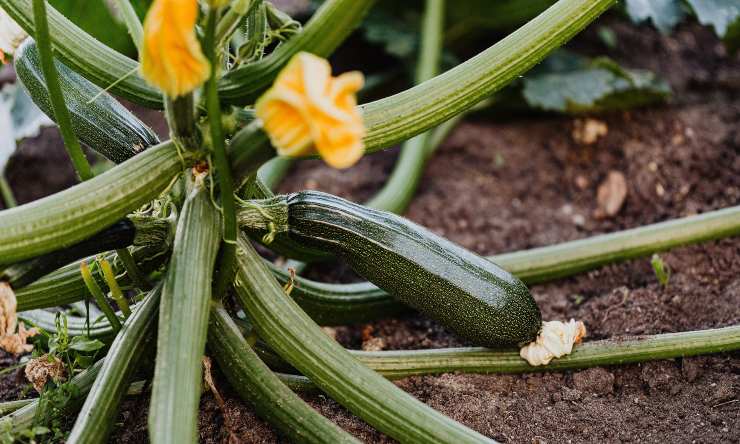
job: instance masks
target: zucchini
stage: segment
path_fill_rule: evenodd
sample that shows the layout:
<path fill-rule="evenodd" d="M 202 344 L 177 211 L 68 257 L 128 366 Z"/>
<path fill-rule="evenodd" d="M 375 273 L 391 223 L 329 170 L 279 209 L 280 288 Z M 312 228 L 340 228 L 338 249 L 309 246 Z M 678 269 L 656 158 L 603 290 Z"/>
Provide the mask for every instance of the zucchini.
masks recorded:
<path fill-rule="evenodd" d="M 347 351 L 324 333 L 291 299 L 286 296 L 248 240 L 239 236 L 237 261 L 238 265 L 237 279 L 234 288 L 238 301 L 247 312 L 258 334 L 282 357 L 307 377 L 336 401 L 377 429 L 400 442 L 441 443 L 480 443 L 493 441 L 436 411 L 403 391 L 353 358 Z"/>
<path fill-rule="evenodd" d="M 67 106 L 70 112 L 74 132 L 83 143 L 115 163 L 121 163 L 149 147 L 159 143 L 159 139 L 155 133 L 110 95 L 56 59 L 55 64 Z M 20 82 L 38 107 L 51 118 L 55 118 L 49 94 L 41 67 L 41 61 L 36 43 L 31 39 L 27 39 L 18 49 L 14 58 L 15 69 Z"/>
<path fill-rule="evenodd" d="M 11 265 L 0 272 L 0 280 L 7 280 L 14 289 L 21 288 L 28 285 L 47 274 L 76 260 L 110 250 L 125 248 L 131 245 L 142 246 L 157 245 L 167 239 L 170 224 L 167 220 L 150 217 L 135 216 L 130 218 L 125 218 L 89 238 L 69 247 L 58 250 L 44 255 Z"/>
<path fill-rule="evenodd" d="M 262 201 L 251 202 L 239 211 L 240 224 L 262 229 L 270 223 L 279 231 L 286 231 L 291 238 L 310 247 L 330 251 L 345 260 L 356 272 L 408 305 L 435 319 L 463 338 L 477 345 L 492 347 L 524 344 L 533 341 L 542 325 L 540 311 L 527 288 L 520 280 L 491 262 L 434 234 L 420 226 L 396 215 L 366 208 L 329 194 L 312 191 L 305 191 Z"/>

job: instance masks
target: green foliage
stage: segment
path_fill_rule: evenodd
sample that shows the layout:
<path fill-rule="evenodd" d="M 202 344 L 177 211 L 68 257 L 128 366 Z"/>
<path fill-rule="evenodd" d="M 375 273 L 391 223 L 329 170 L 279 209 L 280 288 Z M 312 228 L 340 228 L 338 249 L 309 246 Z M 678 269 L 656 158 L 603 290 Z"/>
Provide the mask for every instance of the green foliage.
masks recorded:
<path fill-rule="evenodd" d="M 599 58 L 590 60 L 568 53 L 560 52 L 546 61 L 534 74 L 524 79 L 523 95 L 529 105 L 543 110 L 570 113 L 579 113 L 632 108 L 662 101 L 671 94 L 669 85 L 649 71 L 624 69 L 615 62 L 607 58 Z"/>
<path fill-rule="evenodd" d="M 36 444 L 42 442 L 46 436 L 52 431 L 46 427 L 40 426 L 35 426 L 19 431 L 14 432 L 12 428 L 12 423 L 6 422 L 0 432 L 0 444 Z"/>
<path fill-rule="evenodd" d="M 669 282 L 671 273 L 669 268 L 658 254 L 654 254 L 651 259 L 651 265 L 657 278 L 659 282 L 663 287 L 667 287 Z"/>

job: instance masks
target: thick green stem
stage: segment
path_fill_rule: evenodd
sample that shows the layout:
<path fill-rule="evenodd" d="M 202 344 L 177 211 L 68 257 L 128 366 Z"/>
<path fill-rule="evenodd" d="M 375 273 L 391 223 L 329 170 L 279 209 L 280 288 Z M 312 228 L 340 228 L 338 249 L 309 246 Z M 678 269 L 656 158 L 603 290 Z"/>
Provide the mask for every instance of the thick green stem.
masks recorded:
<path fill-rule="evenodd" d="M 233 179 L 231 175 L 231 168 L 226 153 L 217 85 L 218 73 L 218 57 L 215 36 L 218 11 L 213 8 L 209 13 L 206 31 L 205 52 L 211 63 L 211 75 L 206 84 L 206 99 L 209 118 L 209 125 L 217 177 L 219 183 L 222 211 L 223 209 L 222 220 L 223 224 L 222 243 L 217 275 L 214 290 L 214 296 L 218 298 L 222 297 L 233 279 L 237 232 Z"/>
<path fill-rule="evenodd" d="M 196 181 L 184 204 L 178 223 L 172 255 L 164 282 L 160 306 L 156 362 L 148 420 L 150 440 L 154 443 L 191 443 L 197 441 L 197 428 L 198 408 L 201 391 L 201 360 L 205 350 L 212 279 L 219 241 L 219 225 L 218 214 L 211 204 L 208 191 L 203 183 Z"/>
<path fill-rule="evenodd" d="M 157 288 L 150 293 L 145 301 L 137 306 L 135 313 L 128 319 L 112 344 L 101 368 L 78 416 L 67 442 L 71 444 L 106 442 L 116 419 L 119 403 L 128 388 L 129 380 L 149 348 L 153 347 L 158 305 L 161 289 Z"/>
<path fill-rule="evenodd" d="M 224 76 L 219 84 L 219 91 L 221 100 L 233 104 L 246 104 L 257 98 L 263 91 L 269 87 L 280 70 L 297 52 L 308 51 L 320 56 L 328 56 L 361 22 L 363 18 L 375 0 L 327 0 L 320 7 L 301 32 L 283 44 L 270 55 L 259 61 L 234 70 Z"/>
<path fill-rule="evenodd" d="M 70 115 L 66 106 L 65 101 L 54 62 L 46 10 L 46 0 L 33 0 L 35 31 L 34 35 L 38 48 L 43 72 L 46 82 L 54 114 L 54 119 L 58 124 L 64 143 L 76 171 L 81 180 L 85 181 L 93 177 L 91 168 L 85 156 L 79 141 L 73 129 Z"/>
<path fill-rule="evenodd" d="M 490 442 L 487 438 L 450 419 L 415 399 L 358 362 L 338 344 L 324 333 L 284 292 L 274 279 L 258 254 L 246 239 L 239 238 L 238 277 L 235 287 L 240 304 L 247 310 L 258 332 L 278 353 L 341 404 L 381 431 L 402 442 L 440 442 L 470 443 Z"/>
<path fill-rule="evenodd" d="M 553 50 L 561 46 L 614 4 L 616 0 L 561 0 L 513 33 L 478 55 L 456 67 L 415 87 L 389 97 L 362 106 L 364 119 L 368 132 L 365 141 L 367 151 L 372 152 L 408 139 L 429 129 L 470 108 L 521 75 L 539 62 Z"/>
<path fill-rule="evenodd" d="M 200 149 L 200 142 L 196 124 L 196 112 L 194 99 L 194 95 L 192 92 L 176 98 L 170 98 L 168 96 L 165 100 L 165 114 L 170 132 L 171 138 L 183 148 L 192 151 Z"/>
<path fill-rule="evenodd" d="M 214 303 L 211 309 L 208 345 L 230 383 L 242 397 L 253 405 L 259 415 L 268 421 L 293 442 L 302 443 L 358 443 L 358 441 L 315 410 L 299 397 L 278 378 L 259 358 L 247 342 L 224 308 Z"/>
<path fill-rule="evenodd" d="M 394 169 L 382 189 L 370 200 L 365 204 L 369 207 L 384 210 L 399 214 L 405 210 L 412 199 L 422 175 L 430 152 L 431 131 L 427 131 L 405 142 L 402 148 Z M 416 83 L 421 83 L 430 79 L 438 74 L 442 49 L 445 0 L 427 0 L 425 12 L 422 23 L 420 52 L 416 75 Z"/>
<path fill-rule="evenodd" d="M 141 47 L 143 39 L 143 26 L 130 0 L 114 0 L 116 6 L 121 14 L 121 15 L 131 37 L 133 42 L 138 50 L 141 51 Z"/>
<path fill-rule="evenodd" d="M 260 4 L 263 0 L 235 0 L 230 5 L 228 10 L 219 21 L 216 30 L 216 39 L 217 47 L 224 47 L 238 26 L 243 17 L 244 17 L 251 13 L 253 9 Z"/>
<path fill-rule="evenodd" d="M 3 173 L 0 172 L 0 194 L 4 202 L 6 208 L 11 208 L 17 206 L 17 202 L 15 198 L 11 187 L 8 182 Z"/>
<path fill-rule="evenodd" d="M 0 265 L 12 263 L 72 245 L 111 225 L 129 213 L 154 199 L 170 185 L 174 179 L 189 162 L 188 158 L 180 157 L 172 143 L 166 142 L 149 149 L 92 179 L 45 198 L 0 212 Z"/>
<path fill-rule="evenodd" d="M 152 288 L 152 286 L 143 272 L 137 264 L 128 248 L 116 249 L 116 253 L 132 282 L 137 288 L 144 290 L 148 290 Z"/>

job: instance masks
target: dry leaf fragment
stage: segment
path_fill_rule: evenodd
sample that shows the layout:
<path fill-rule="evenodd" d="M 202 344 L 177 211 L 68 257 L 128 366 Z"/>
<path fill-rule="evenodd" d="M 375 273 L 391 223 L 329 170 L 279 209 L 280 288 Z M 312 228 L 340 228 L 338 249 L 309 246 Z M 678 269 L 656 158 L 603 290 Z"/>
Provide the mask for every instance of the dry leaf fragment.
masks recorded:
<path fill-rule="evenodd" d="M 625 177 L 620 171 L 610 171 L 605 179 L 599 186 L 597 192 L 597 201 L 598 207 L 593 216 L 598 218 L 613 217 L 620 211 L 625 201 L 627 194 L 627 185 Z"/>
<path fill-rule="evenodd" d="M 25 371 L 25 375 L 28 381 L 32 383 L 37 392 L 41 393 L 49 378 L 56 383 L 65 379 L 66 374 L 63 362 L 57 357 L 45 354 L 37 358 L 31 360 L 26 364 Z"/>
<path fill-rule="evenodd" d="M 578 119 L 574 121 L 574 127 L 572 133 L 573 140 L 583 145 L 591 145 L 597 142 L 598 139 L 608 134 L 608 127 L 606 123 L 600 120 L 589 118 L 584 119 Z"/>
<path fill-rule="evenodd" d="M 558 358 L 571 353 L 574 345 L 580 343 L 582 339 L 586 334 L 585 326 L 583 322 L 571 319 L 569 322 L 553 321 L 543 322 L 543 326 L 541 331 L 536 340 L 523 347 L 520 351 L 520 356 L 533 366 L 546 365 L 554 358 Z"/>
<path fill-rule="evenodd" d="M 6 282 L 0 282 L 0 348 L 7 352 L 15 354 L 22 354 L 30 351 L 34 348 L 31 344 L 27 344 L 27 338 L 35 335 L 39 332 L 34 328 L 28 329 L 22 324 L 18 326 L 16 310 L 17 306 L 17 302 L 15 294 L 11 286 Z M 15 332 L 18 328 L 18 333 Z"/>

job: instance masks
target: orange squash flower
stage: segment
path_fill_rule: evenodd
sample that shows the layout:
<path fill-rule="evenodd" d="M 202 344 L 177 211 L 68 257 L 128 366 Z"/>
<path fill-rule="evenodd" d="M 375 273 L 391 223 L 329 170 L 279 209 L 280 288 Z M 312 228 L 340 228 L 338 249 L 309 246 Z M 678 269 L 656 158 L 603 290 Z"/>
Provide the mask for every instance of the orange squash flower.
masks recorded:
<path fill-rule="evenodd" d="M 198 0 L 155 0 L 149 10 L 144 22 L 144 36 L 140 58 L 142 75 L 148 82 L 157 87 L 171 97 L 177 97 L 190 92 L 206 81 L 210 74 L 210 66 L 201 49 L 195 33 L 195 25 L 198 14 Z"/>
<path fill-rule="evenodd" d="M 278 76 L 272 87 L 255 104 L 256 116 L 263 121 L 263 126 L 278 154 L 286 156 L 298 156 L 317 152 L 331 167 L 346 168 L 356 163 L 364 152 L 363 138 L 365 130 L 361 115 L 356 105 L 356 93 L 363 87 L 364 77 L 360 72 L 351 72 L 332 77 L 330 64 L 324 59 L 308 53 L 300 53 L 295 55 Z"/>

